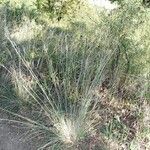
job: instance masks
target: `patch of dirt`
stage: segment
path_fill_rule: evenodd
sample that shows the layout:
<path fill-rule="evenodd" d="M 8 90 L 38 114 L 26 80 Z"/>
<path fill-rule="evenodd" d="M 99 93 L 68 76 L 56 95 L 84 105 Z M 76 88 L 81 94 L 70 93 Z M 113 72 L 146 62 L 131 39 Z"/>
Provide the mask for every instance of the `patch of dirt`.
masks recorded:
<path fill-rule="evenodd" d="M 36 142 L 32 140 L 24 140 L 25 134 L 28 130 L 27 128 L 18 126 L 11 123 L 5 122 L 0 120 L 0 150 L 37 150 L 36 143 L 38 142 L 34 143 Z M 2 112 L 0 112 L 0 119 L 8 119 L 9 117 L 8 115 Z"/>
<path fill-rule="evenodd" d="M 18 132 L 20 131 L 16 128 L 15 130 L 14 128 L 10 126 L 5 124 L 1 124 L 0 127 L 0 150 L 35 150 L 35 149 L 32 145 L 31 143 L 26 143 L 22 141 L 20 141 L 19 137 L 21 136 L 21 132 Z"/>

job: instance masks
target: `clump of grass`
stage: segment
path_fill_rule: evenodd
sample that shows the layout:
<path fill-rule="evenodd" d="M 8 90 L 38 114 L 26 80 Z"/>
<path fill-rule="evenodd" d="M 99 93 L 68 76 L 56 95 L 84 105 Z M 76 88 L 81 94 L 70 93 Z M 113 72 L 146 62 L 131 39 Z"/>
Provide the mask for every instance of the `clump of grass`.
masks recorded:
<path fill-rule="evenodd" d="M 44 40 L 44 44 L 43 57 L 38 61 L 33 59 L 33 63 L 29 63 L 26 59 L 26 51 L 28 50 L 22 52 L 18 47 L 14 41 L 10 38 L 9 33 L 6 33 L 6 36 L 18 57 L 18 61 L 15 62 L 15 66 L 19 66 L 16 70 L 8 69 L 9 72 L 14 82 L 15 88 L 17 93 L 23 100 L 28 99 L 32 106 L 37 112 L 31 115 L 31 113 L 28 117 L 26 113 L 16 114 L 6 110 L 4 111 L 8 112 L 14 116 L 19 119 L 19 121 L 11 120 L 7 120 L 21 124 L 28 125 L 34 129 L 47 134 L 46 139 L 47 139 L 39 149 L 43 149 L 48 147 L 51 149 L 71 149 L 79 146 L 81 141 L 85 141 L 87 137 L 91 137 L 95 136 L 98 132 L 97 127 L 100 123 L 100 117 L 98 114 L 99 109 L 98 102 L 98 98 L 94 97 L 92 90 L 101 83 L 103 76 L 102 76 L 104 69 L 112 54 L 112 51 L 110 50 L 106 53 L 96 48 L 91 51 L 91 48 L 93 48 L 96 41 L 88 42 L 86 41 L 86 37 L 81 37 L 82 42 L 74 41 L 76 39 L 71 35 L 69 35 L 64 32 L 59 33 L 56 41 L 52 30 L 48 33 L 52 36 Z M 36 69 L 34 65 L 38 62 L 43 64 L 36 65 L 37 67 Z M 90 147 L 92 145 L 87 142 L 86 144 Z M 26 76 L 31 78 L 31 80 L 27 80 Z M 29 75 L 23 75 L 23 71 L 24 73 Z M 52 44 L 55 40 L 55 45 Z M 19 60 L 19 65 L 16 64 Z M 35 87 L 31 85 L 36 85 Z"/>
<path fill-rule="evenodd" d="M 26 101 L 27 103 L 29 99 L 29 95 L 27 91 L 25 90 L 24 89 L 23 85 L 26 84 L 26 86 L 29 90 L 31 89 L 35 89 L 36 86 L 32 78 L 30 78 L 32 77 L 25 74 L 19 69 L 18 70 L 20 71 L 14 70 L 16 69 L 11 68 L 11 82 L 13 83 L 15 92 L 21 100 L 21 101 L 26 103 Z"/>

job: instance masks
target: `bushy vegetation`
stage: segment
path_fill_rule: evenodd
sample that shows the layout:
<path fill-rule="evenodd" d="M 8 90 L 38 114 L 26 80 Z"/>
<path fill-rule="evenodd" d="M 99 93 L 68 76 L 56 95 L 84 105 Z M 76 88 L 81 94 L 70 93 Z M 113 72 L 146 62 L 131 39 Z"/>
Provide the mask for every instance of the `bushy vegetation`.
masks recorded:
<path fill-rule="evenodd" d="M 92 150 L 90 149 L 99 150 L 116 150 L 120 149 L 142 150 L 150 148 L 150 102 L 149 104 L 150 95 L 150 12 L 149 8 L 144 6 L 142 0 L 124 0 L 116 9 L 109 11 L 89 5 L 86 1 L 70 0 L 66 1 L 40 0 L 33 0 L 29 2 L 18 0 L 18 2 L 2 0 L 0 8 L 0 81 L 0 114 L 4 114 L 0 121 L 1 124 L 8 124 L 13 127 L 14 126 L 27 128 L 27 132 L 22 135 L 23 139 L 28 142 L 34 139 L 39 140 L 32 149 L 45 150 L 45 149 L 64 150 Z"/>

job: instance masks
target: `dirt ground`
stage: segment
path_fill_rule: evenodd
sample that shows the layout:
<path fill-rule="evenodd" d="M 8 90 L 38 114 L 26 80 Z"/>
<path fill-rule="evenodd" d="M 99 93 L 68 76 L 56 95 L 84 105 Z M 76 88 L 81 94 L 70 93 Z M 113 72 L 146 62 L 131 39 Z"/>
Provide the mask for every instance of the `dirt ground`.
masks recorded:
<path fill-rule="evenodd" d="M 22 128 L 15 126 L 12 125 L 8 123 L 4 123 L 3 121 L 0 121 L 0 150 L 37 150 L 36 143 L 36 141 L 30 140 L 32 139 L 24 141 L 24 134 L 28 131 L 27 128 Z M 5 119 L 3 118 L 8 119 L 8 115 L 7 115 L 4 113 L 0 111 L 0 119 Z M 37 142 L 38 144 L 38 141 Z"/>
<path fill-rule="evenodd" d="M 30 146 L 19 141 L 19 138 L 18 140 L 19 136 L 16 134 L 11 132 L 11 128 L 7 126 L 4 125 L 0 127 L 0 150 L 30 150 Z"/>
<path fill-rule="evenodd" d="M 19 130 L 20 129 L 15 128 L 15 129 L 12 127 L 8 125 L 2 124 L 0 124 L 0 150 L 34 150 L 37 148 L 34 148 L 33 144 L 32 144 L 28 142 L 24 142 L 20 140 L 20 138 L 22 134 Z"/>

